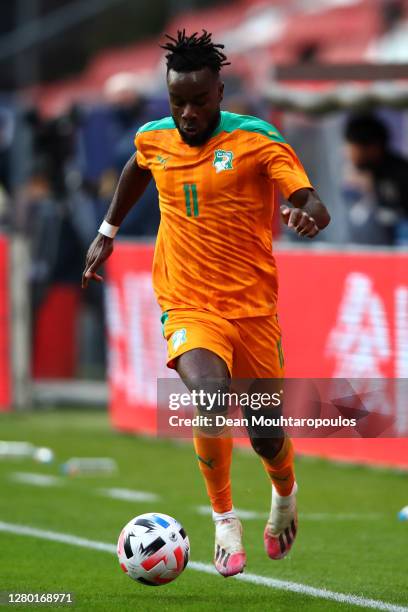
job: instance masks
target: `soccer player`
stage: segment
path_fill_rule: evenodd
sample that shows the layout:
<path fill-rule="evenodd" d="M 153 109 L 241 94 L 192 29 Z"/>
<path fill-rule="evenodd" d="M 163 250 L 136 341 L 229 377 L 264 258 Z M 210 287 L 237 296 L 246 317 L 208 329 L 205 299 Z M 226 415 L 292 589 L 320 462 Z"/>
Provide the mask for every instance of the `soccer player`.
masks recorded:
<path fill-rule="evenodd" d="M 284 375 L 281 335 L 276 312 L 277 294 L 277 272 L 272 250 L 272 219 L 274 191 L 277 187 L 292 206 L 281 207 L 282 220 L 299 235 L 312 238 L 329 223 L 330 218 L 294 152 L 275 127 L 255 117 L 238 115 L 220 110 L 224 86 L 220 78 L 220 69 L 228 63 L 221 44 L 214 44 L 209 33 L 188 35 L 181 31 L 166 43 L 167 77 L 171 116 L 145 125 L 137 133 L 135 139 L 136 152 L 125 166 L 107 214 L 88 252 L 82 283 L 85 288 L 90 280 L 102 281 L 97 270 L 113 252 L 113 241 L 122 221 L 153 177 L 159 193 L 161 221 L 156 243 L 153 270 L 154 290 L 163 313 L 162 320 L 168 347 L 168 366 L 175 369 L 189 388 L 202 388 L 205 380 L 223 381 L 222 388 L 228 390 L 231 378 L 278 379 Z M 228 436 L 208 436 L 195 432 L 194 445 L 212 506 L 215 525 L 215 567 L 224 577 L 243 572 L 246 560 L 242 539 L 242 528 L 233 508 L 230 478 L 232 439 Z M 291 440 L 273 430 L 268 438 L 249 430 L 252 446 L 261 459 L 271 483 L 272 493 L 271 511 L 264 532 L 264 545 L 269 558 L 281 559 L 288 553 L 296 537 L 297 524 L 294 455 Z M 299 265 L 299 274 L 304 274 L 307 267 Z"/>

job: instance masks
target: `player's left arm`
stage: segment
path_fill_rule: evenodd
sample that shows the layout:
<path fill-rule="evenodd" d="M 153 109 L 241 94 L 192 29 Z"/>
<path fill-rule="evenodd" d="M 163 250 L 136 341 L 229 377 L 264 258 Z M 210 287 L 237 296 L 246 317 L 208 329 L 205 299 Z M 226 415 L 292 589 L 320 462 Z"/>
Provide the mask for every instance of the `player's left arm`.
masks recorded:
<path fill-rule="evenodd" d="M 295 231 L 298 235 L 311 238 L 315 237 L 318 233 L 328 225 L 330 221 L 330 216 L 326 207 L 323 203 L 315 190 L 310 188 L 301 188 L 292 193 L 288 199 L 294 208 L 285 205 L 281 206 L 281 214 L 283 221 L 287 226 Z"/>

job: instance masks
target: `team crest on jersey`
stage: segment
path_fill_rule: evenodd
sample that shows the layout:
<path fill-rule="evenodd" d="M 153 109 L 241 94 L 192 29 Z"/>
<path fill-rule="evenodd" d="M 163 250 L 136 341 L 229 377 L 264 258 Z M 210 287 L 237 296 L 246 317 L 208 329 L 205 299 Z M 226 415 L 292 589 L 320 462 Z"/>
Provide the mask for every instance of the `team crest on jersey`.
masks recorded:
<path fill-rule="evenodd" d="M 216 169 L 216 173 L 218 173 L 225 170 L 229 170 L 233 169 L 233 159 L 234 155 L 232 151 L 228 151 L 217 149 L 214 153 L 214 158 L 213 165 Z"/>
<path fill-rule="evenodd" d="M 173 351 L 177 351 L 180 346 L 186 342 L 186 330 L 187 329 L 183 328 L 174 332 L 172 336 L 172 341 Z"/>

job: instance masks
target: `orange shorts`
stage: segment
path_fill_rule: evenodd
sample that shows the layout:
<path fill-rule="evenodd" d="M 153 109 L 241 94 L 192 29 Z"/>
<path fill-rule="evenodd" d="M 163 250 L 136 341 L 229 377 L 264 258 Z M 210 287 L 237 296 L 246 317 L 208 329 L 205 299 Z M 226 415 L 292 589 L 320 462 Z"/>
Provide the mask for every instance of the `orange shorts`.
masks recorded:
<path fill-rule="evenodd" d="M 228 320 L 214 313 L 189 309 L 176 309 L 165 312 L 162 316 L 163 334 L 167 341 L 168 353 L 167 365 L 171 368 L 175 368 L 175 360 L 182 354 L 195 348 L 204 348 L 213 352 L 223 359 L 229 370 L 231 377 L 238 378 L 282 378 L 284 374 L 284 364 L 281 340 L 281 331 L 276 314 L 267 316 Z"/>

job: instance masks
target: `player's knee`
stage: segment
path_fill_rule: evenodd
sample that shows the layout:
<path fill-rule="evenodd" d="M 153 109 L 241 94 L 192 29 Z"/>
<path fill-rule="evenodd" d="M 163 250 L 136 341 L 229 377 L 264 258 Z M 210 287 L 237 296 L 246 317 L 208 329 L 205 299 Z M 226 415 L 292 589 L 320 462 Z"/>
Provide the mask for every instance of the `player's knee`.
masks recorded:
<path fill-rule="evenodd" d="M 259 456 L 268 460 L 274 459 L 279 452 L 281 448 L 283 443 L 283 437 L 271 438 L 262 438 L 250 437 L 251 444 L 254 450 Z"/>
<path fill-rule="evenodd" d="M 229 380 L 229 375 L 228 368 L 224 360 L 214 353 L 206 349 L 197 348 L 186 352 L 178 357 L 175 364 L 177 372 L 190 389 L 211 385 L 212 381 L 216 380 L 222 385 Z"/>

